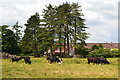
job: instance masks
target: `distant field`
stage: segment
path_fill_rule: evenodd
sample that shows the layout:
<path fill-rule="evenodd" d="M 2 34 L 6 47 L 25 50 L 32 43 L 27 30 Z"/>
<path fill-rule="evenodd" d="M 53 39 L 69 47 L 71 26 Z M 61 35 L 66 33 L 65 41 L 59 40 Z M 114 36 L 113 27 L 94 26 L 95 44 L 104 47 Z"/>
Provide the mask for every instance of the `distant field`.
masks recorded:
<path fill-rule="evenodd" d="M 46 59 L 44 58 L 31 58 L 32 63 L 31 65 L 27 64 L 24 63 L 24 60 L 21 60 L 21 61 L 17 63 L 17 62 L 12 63 L 10 59 L 3 59 L 2 62 L 2 77 L 5 78 L 118 78 L 118 59 L 116 58 L 108 58 L 108 62 L 109 60 L 111 64 L 101 65 L 99 65 L 87 64 L 87 62 L 86 58 L 79 59 L 77 58 L 63 58 L 63 64 L 54 63 L 52 64 L 47 63 Z"/>

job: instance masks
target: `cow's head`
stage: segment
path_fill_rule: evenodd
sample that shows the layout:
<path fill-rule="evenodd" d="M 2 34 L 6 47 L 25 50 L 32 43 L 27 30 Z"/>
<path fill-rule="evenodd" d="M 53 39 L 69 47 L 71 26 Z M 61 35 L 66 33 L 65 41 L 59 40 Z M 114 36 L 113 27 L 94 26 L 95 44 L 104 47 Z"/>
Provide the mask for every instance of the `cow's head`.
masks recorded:
<path fill-rule="evenodd" d="M 110 64 L 107 60 L 106 64 Z"/>
<path fill-rule="evenodd" d="M 62 64 L 62 57 L 59 63 L 60 64 Z"/>

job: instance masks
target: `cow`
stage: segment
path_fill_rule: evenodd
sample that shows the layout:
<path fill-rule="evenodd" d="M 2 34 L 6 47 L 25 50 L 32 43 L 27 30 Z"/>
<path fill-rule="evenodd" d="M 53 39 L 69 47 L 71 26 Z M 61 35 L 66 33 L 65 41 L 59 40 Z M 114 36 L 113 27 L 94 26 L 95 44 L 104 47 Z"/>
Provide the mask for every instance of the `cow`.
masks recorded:
<path fill-rule="evenodd" d="M 88 57 L 87 60 L 88 60 L 88 64 L 92 63 L 95 64 L 100 64 L 101 61 L 100 60 L 98 57 Z"/>
<path fill-rule="evenodd" d="M 20 57 L 20 59 L 24 59 L 25 63 L 28 64 L 26 63 L 31 64 L 30 57 L 26 56 L 27 57 Z"/>
<path fill-rule="evenodd" d="M 24 59 L 26 64 L 29 63 L 27 64 L 31 64 L 30 57 L 26 56 Z"/>
<path fill-rule="evenodd" d="M 13 57 L 11 58 L 13 63 L 15 60 L 17 62 L 22 59 L 18 57 Z"/>
<path fill-rule="evenodd" d="M 52 55 L 50 56 L 49 56 L 46 58 L 47 60 L 50 64 L 54 62 L 59 62 L 57 63 L 62 64 L 62 58 L 60 61 L 58 57 Z"/>
<path fill-rule="evenodd" d="M 12 62 L 17 61 L 17 62 L 22 59 L 24 59 L 25 63 L 28 64 L 26 63 L 31 64 L 30 57 L 26 56 L 27 57 L 15 57 L 17 56 L 11 58 L 12 60 Z"/>
<path fill-rule="evenodd" d="M 110 64 L 110 62 L 105 58 L 99 58 L 101 63 L 102 65 L 102 63 L 106 64 Z"/>

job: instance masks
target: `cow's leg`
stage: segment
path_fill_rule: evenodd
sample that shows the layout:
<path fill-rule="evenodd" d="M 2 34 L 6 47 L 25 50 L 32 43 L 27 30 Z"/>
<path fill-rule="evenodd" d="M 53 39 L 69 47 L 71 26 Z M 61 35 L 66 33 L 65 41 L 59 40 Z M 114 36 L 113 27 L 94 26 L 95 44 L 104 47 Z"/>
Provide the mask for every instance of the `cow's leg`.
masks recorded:
<path fill-rule="evenodd" d="M 52 62 L 53 61 L 49 61 L 50 65 Z"/>
<path fill-rule="evenodd" d="M 101 63 L 98 65 L 103 65 Z"/>
<path fill-rule="evenodd" d="M 18 59 L 17 62 L 19 61 Z"/>
<path fill-rule="evenodd" d="M 97 62 L 96 61 L 96 65 L 101 63 Z"/>
<path fill-rule="evenodd" d="M 24 62 L 27 64 L 27 61 Z"/>
<path fill-rule="evenodd" d="M 31 61 L 29 59 L 28 64 L 31 64 Z"/>
<path fill-rule="evenodd" d="M 27 60 L 28 65 L 29 64 L 29 60 Z"/>
<path fill-rule="evenodd" d="M 94 65 L 98 63 L 93 62 L 93 66 Z"/>
<path fill-rule="evenodd" d="M 90 64 L 89 60 L 88 63 L 89 64 Z"/>
<path fill-rule="evenodd" d="M 104 64 L 102 63 L 101 61 L 100 65 Z"/>

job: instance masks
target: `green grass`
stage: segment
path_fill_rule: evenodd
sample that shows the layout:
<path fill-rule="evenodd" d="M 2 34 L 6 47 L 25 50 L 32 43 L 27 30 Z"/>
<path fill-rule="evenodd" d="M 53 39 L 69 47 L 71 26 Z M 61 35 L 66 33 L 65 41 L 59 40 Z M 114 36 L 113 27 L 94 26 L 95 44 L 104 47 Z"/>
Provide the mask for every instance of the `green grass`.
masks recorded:
<path fill-rule="evenodd" d="M 5 78 L 118 78 L 118 59 L 116 58 L 108 58 L 108 59 L 111 63 L 112 64 L 100 65 L 87 64 L 87 59 L 85 58 L 82 59 L 78 58 L 80 59 L 76 58 L 78 59 L 72 58 L 74 59 L 70 58 L 63 58 L 63 64 L 53 63 L 54 64 L 49 64 L 46 60 L 45 58 L 31 58 L 32 63 L 31 65 L 27 64 L 24 63 L 24 60 L 21 61 L 17 63 L 17 62 L 12 63 L 10 59 L 3 59 L 2 62 L 2 77 Z"/>

